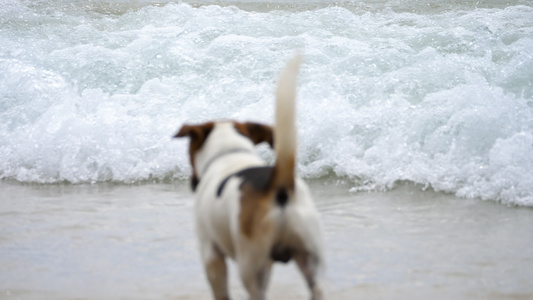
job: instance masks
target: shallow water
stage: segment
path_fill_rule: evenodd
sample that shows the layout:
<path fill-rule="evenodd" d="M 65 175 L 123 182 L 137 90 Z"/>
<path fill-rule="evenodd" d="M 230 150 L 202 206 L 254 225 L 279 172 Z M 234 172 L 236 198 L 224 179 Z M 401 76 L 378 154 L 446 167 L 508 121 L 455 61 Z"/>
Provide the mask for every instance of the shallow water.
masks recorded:
<path fill-rule="evenodd" d="M 519 205 L 533 205 L 533 7 L 530 1 L 385 1 L 228 1 L 194 1 L 190 3 L 161 1 L 27 1 L 9 0 L 2 3 L 0 12 L 0 179 L 29 183 L 88 183 L 107 182 L 130 183 L 183 178 L 190 174 L 185 141 L 172 141 L 170 137 L 182 123 L 225 118 L 271 123 L 276 76 L 286 60 L 299 50 L 304 49 L 305 61 L 300 78 L 298 113 L 300 138 L 299 171 L 306 179 L 332 175 L 349 180 L 354 191 L 390 189 L 398 182 L 409 181 L 468 198 L 478 198 Z M 271 154 L 263 148 L 262 155 L 271 160 Z"/>
<path fill-rule="evenodd" d="M 172 184 L 128 185 L 99 184 L 95 185 L 36 185 L 0 184 L 0 299 L 210 299 L 196 248 L 192 217 L 194 201 L 187 183 L 177 182 Z M 450 195 L 422 190 L 418 186 L 402 185 L 390 192 L 348 193 L 348 186 L 321 180 L 310 183 L 325 226 L 327 268 L 325 279 L 326 287 L 331 299 L 411 299 L 421 297 L 435 299 L 525 299 L 533 297 L 533 288 L 529 282 L 533 272 L 532 236 L 533 216 L 531 209 L 507 207 L 490 202 L 460 199 Z M 305 299 L 308 295 L 294 265 L 278 265 L 274 270 L 270 294 L 272 299 Z M 244 293 L 233 266 L 230 271 L 232 292 L 238 299 L 244 299 Z"/>

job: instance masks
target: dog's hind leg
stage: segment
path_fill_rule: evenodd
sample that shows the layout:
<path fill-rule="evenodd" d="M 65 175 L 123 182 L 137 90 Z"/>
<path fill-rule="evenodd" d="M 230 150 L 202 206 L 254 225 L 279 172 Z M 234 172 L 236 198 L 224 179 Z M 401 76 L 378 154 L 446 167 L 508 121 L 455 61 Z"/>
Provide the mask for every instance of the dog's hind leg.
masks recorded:
<path fill-rule="evenodd" d="M 308 253 L 300 253 L 294 257 L 294 258 L 300 270 L 306 281 L 311 293 L 311 300 L 322 300 L 324 297 L 321 285 L 318 276 L 320 264 L 318 257 L 312 254 Z"/>
<path fill-rule="evenodd" d="M 245 287 L 249 294 L 249 300 L 264 300 L 270 276 L 272 266 L 272 262 L 269 258 L 265 261 L 258 260 L 257 257 L 252 257 L 250 256 L 244 259 L 241 257 L 239 262 L 239 266 L 241 279 Z"/>
<path fill-rule="evenodd" d="M 230 299 L 228 291 L 227 282 L 227 268 L 224 255 L 221 252 L 216 246 L 212 245 L 201 245 L 202 257 L 207 276 L 213 292 L 214 299 L 219 300 L 228 300 Z"/>

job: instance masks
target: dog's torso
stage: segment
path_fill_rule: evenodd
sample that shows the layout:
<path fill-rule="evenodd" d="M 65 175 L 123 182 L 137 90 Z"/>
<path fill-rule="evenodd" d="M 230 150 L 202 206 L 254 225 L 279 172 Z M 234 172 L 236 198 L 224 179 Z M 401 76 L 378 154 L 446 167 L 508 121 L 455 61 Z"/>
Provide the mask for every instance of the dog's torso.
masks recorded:
<path fill-rule="evenodd" d="M 239 205 L 238 201 L 239 197 L 238 185 L 235 179 L 230 176 L 241 170 L 252 167 L 262 166 L 265 164 L 256 153 L 252 145 L 248 145 L 247 141 L 242 141 L 237 137 L 234 141 L 234 145 L 229 147 L 225 150 L 214 154 L 206 155 L 205 171 L 197 187 L 195 211 L 196 217 L 196 226 L 198 236 L 208 242 L 214 243 L 224 254 L 235 259 L 235 251 L 234 242 L 237 229 L 237 223 L 232 221 L 238 218 Z M 232 130 L 229 124 L 224 124 L 222 130 Z M 215 128 L 213 133 L 210 133 L 211 137 L 216 138 L 218 128 Z"/>
<path fill-rule="evenodd" d="M 257 154 L 252 144 L 246 138 L 242 139 L 234 129 L 232 123 L 217 123 L 206 143 L 206 147 L 212 146 L 220 148 L 219 140 L 224 139 L 226 150 L 211 152 L 205 151 L 198 164 L 199 168 L 204 168 L 202 178 L 197 186 L 196 217 L 196 224 L 199 237 L 207 242 L 213 243 L 226 255 L 235 259 L 237 249 L 236 245 L 243 242 L 242 236 L 246 236 L 252 243 L 261 243 L 265 249 L 269 249 L 277 260 L 282 260 L 273 248 L 285 249 L 297 249 L 304 246 L 299 235 L 308 229 L 299 228 L 301 216 L 313 213 L 312 198 L 306 184 L 298 178 L 295 183 L 295 198 L 287 203 L 282 203 L 274 193 L 267 193 L 254 197 L 243 198 L 242 189 L 247 183 L 256 189 L 265 188 L 273 170 L 273 166 L 268 166 Z M 312 236 L 305 238 L 311 243 Z M 311 228 L 316 232 L 320 228 Z"/>
<path fill-rule="evenodd" d="M 322 299 L 322 291 L 318 279 L 318 274 L 323 264 L 322 241 L 319 217 L 307 185 L 295 175 L 296 135 L 294 108 L 296 80 L 299 64 L 299 56 L 291 61 L 281 75 L 277 93 L 275 130 L 268 126 L 250 122 L 244 123 L 230 121 L 210 122 L 198 125 L 183 125 L 175 137 L 190 137 L 189 154 L 193 171 L 192 186 L 196 193 L 196 227 L 201 254 L 209 281 L 216 299 L 228 299 L 226 257 L 233 258 L 237 263 L 242 281 L 252 299 L 264 300 L 272 263 L 294 260 L 305 278 L 313 299 Z M 276 162 L 270 167 L 257 155 L 254 145 L 265 141 L 275 148 Z"/>

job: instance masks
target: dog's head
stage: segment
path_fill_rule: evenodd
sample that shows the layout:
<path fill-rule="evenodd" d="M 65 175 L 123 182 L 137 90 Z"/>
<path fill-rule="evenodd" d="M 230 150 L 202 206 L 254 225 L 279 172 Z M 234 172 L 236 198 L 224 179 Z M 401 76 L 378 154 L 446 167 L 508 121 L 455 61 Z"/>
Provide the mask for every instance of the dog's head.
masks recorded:
<path fill-rule="evenodd" d="M 226 136 L 234 134 L 240 137 L 245 136 L 254 146 L 262 142 L 266 142 L 273 148 L 273 132 L 270 126 L 252 122 L 238 123 L 240 122 L 208 122 L 203 124 L 191 125 L 184 124 L 175 135 L 174 138 L 185 137 L 189 137 L 190 141 L 189 148 L 189 152 L 190 162 L 193 170 L 192 179 L 192 187 L 194 191 L 199 182 L 201 174 L 197 168 L 197 154 L 203 150 L 207 145 L 210 137 L 218 132 Z M 229 143 L 235 143 L 235 145 L 230 145 L 229 147 L 250 147 L 249 144 L 244 144 L 237 139 L 232 139 L 229 142 L 227 138 L 224 143 L 212 143 L 208 146 L 221 149 L 212 149 L 211 153 L 216 153 L 220 151 L 224 151 L 223 146 L 227 148 Z"/>

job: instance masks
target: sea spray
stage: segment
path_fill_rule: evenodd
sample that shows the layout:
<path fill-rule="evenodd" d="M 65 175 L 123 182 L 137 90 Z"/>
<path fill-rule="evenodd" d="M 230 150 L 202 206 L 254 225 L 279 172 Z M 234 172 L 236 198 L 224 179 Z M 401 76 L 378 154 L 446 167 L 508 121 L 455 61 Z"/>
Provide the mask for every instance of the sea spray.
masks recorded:
<path fill-rule="evenodd" d="M 52 183 L 61 182 L 81 183 L 106 181 L 127 182 L 184 178 L 190 174 L 185 143 L 170 139 L 182 123 L 229 118 L 272 123 L 275 81 L 282 66 L 298 49 L 305 49 L 305 59 L 300 77 L 298 106 L 299 134 L 299 174 L 307 178 L 333 175 L 351 180 L 355 190 L 392 188 L 397 181 L 410 181 L 465 197 L 475 197 L 520 205 L 533 205 L 533 21 L 533 7 L 519 1 L 506 5 L 496 4 L 482 8 L 461 5 L 440 8 L 433 2 L 412 9 L 396 10 L 394 2 L 371 2 L 367 7 L 344 4 L 301 9 L 294 3 L 287 3 L 290 9 L 274 9 L 261 2 L 254 3 L 257 8 L 177 3 L 152 4 L 146 1 L 95 3 L 49 1 L 8 1 L 0 10 L 0 70 L 0 179 L 24 182 Z M 272 153 L 261 147 L 261 154 L 270 161 Z"/>

